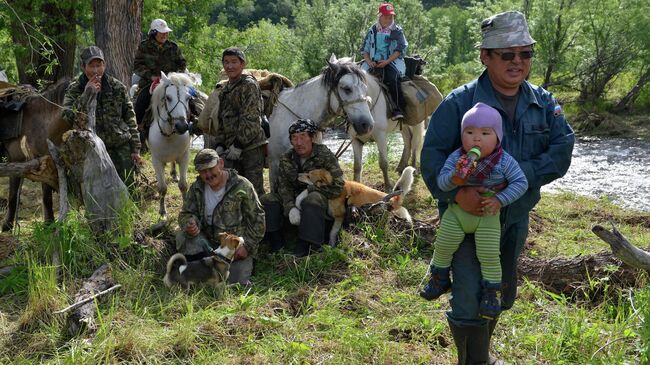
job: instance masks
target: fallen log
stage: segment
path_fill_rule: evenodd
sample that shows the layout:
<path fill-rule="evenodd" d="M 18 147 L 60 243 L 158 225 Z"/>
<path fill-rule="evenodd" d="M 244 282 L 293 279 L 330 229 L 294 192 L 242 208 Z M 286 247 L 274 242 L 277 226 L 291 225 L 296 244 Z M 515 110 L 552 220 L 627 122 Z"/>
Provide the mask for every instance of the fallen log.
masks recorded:
<path fill-rule="evenodd" d="M 612 232 L 608 231 L 604 227 L 597 225 L 592 228 L 592 232 L 597 236 L 610 245 L 612 252 L 624 262 L 630 266 L 650 272 L 650 252 L 644 251 L 629 243 L 627 239 L 617 230 L 612 222 Z"/>
<path fill-rule="evenodd" d="M 41 157 L 22 162 L 18 162 L 0 163 L 0 176 L 5 177 L 17 177 L 26 178 L 36 182 L 45 183 L 55 189 L 58 189 L 58 181 L 56 175 L 56 169 L 50 156 L 41 156 Z"/>
<path fill-rule="evenodd" d="M 112 272 L 108 264 L 104 264 L 93 273 L 91 277 L 84 282 L 79 290 L 76 294 L 73 303 L 83 303 L 76 306 L 74 310 L 70 311 L 66 321 L 66 332 L 69 336 L 73 337 L 85 332 L 92 335 L 97 328 L 95 322 L 96 308 L 94 300 L 87 300 L 91 298 L 95 299 L 99 296 L 95 293 L 107 292 L 114 284 L 112 276 Z M 56 313 L 64 313 L 64 311 L 59 311 Z"/>
<path fill-rule="evenodd" d="M 573 297 L 581 293 L 589 293 L 592 297 L 594 292 L 602 289 L 601 283 L 606 282 L 609 286 L 625 288 L 637 286 L 638 271 L 624 263 L 609 252 L 601 252 L 601 253 L 570 258 L 560 258 L 544 259 L 529 257 L 524 255 L 520 256 L 518 266 L 518 275 L 520 279 L 524 278 L 536 282 L 552 293 L 561 294 Z"/>

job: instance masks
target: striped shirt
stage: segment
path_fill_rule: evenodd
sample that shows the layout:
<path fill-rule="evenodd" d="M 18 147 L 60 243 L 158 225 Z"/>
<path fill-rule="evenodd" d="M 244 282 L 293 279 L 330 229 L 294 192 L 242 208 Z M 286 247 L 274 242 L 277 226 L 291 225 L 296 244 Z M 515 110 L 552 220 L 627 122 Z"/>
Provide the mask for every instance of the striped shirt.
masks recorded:
<path fill-rule="evenodd" d="M 483 186 L 489 189 L 497 185 L 507 181 L 508 183 L 507 187 L 496 194 L 503 207 L 512 203 L 521 197 L 525 193 L 528 188 L 528 182 L 524 174 L 516 160 L 510 155 L 507 152 L 503 151 L 502 157 L 492 170 L 487 178 L 482 181 L 482 183 L 478 183 L 474 176 L 470 176 L 467 186 Z M 456 163 L 461 155 L 461 149 L 459 148 L 448 157 L 437 178 L 438 187 L 443 191 L 448 192 L 458 187 L 450 181 L 454 175 Z"/>

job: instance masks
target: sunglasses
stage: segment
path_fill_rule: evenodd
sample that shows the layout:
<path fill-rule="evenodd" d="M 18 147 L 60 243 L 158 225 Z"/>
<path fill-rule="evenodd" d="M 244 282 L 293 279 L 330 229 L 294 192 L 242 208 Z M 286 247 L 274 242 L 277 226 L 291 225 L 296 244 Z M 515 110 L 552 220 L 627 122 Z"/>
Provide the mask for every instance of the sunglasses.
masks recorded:
<path fill-rule="evenodd" d="M 517 55 L 519 55 L 520 59 L 523 60 L 531 59 L 534 55 L 534 51 L 532 50 L 527 50 L 529 51 L 513 52 L 504 52 L 492 51 L 492 53 L 494 53 L 500 56 L 501 60 L 506 61 L 510 61 L 514 60 Z"/>

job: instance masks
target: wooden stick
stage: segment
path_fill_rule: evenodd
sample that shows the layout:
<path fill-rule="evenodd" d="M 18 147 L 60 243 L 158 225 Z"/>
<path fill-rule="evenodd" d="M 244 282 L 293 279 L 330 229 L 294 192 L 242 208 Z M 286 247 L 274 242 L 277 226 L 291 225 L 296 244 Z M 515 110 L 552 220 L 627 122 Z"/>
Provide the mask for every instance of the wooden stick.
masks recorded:
<path fill-rule="evenodd" d="M 648 271 L 650 271 L 650 252 L 645 251 L 631 244 L 616 228 L 613 222 L 610 222 L 613 228 L 611 232 L 599 225 L 597 225 L 592 228 L 592 232 L 605 242 L 609 244 L 614 255 L 630 266 Z"/>
<path fill-rule="evenodd" d="M 57 314 L 64 313 L 71 310 L 79 307 L 91 301 L 100 296 L 110 292 L 116 289 L 121 287 L 121 284 L 117 284 L 105 290 L 93 295 L 92 296 L 81 301 L 73 304 L 67 307 L 62 310 L 54 312 L 54 314 Z"/>

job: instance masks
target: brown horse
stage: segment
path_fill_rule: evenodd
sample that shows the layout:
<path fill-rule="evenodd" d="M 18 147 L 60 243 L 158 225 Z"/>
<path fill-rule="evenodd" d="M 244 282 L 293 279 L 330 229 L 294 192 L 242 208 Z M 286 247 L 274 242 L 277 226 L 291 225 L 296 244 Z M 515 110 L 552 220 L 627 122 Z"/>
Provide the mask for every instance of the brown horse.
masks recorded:
<path fill-rule="evenodd" d="M 50 139 L 55 145 L 60 145 L 63 133 L 70 129 L 70 125 L 62 117 L 62 104 L 66 89 L 70 82 L 70 79 L 63 79 L 48 87 L 43 93 L 32 95 L 26 99 L 23 109 L 22 134 L 16 138 L 3 141 L 7 152 L 8 162 L 22 162 L 49 155 L 46 139 Z M 9 185 L 8 210 L 2 226 L 2 231 L 12 230 L 17 210 L 17 205 L 22 181 L 22 177 L 11 177 Z M 42 182 L 42 197 L 44 221 L 54 221 L 52 198 L 53 187 Z"/>

